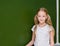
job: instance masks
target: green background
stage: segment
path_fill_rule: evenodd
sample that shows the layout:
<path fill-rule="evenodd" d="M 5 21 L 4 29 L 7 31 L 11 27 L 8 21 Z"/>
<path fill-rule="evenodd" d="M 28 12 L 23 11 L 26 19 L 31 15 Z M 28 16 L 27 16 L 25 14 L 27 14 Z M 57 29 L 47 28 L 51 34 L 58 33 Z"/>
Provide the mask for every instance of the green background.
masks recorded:
<path fill-rule="evenodd" d="M 34 24 L 34 20 L 33 19 L 36 13 L 37 9 L 43 7 L 47 8 L 48 11 L 51 17 L 53 24 L 53 25 L 56 31 L 56 0 L 0 0 L 0 46 L 24 46 L 31 40 L 31 36 L 32 32 L 31 29 Z M 56 42 L 56 34 L 55 36 L 55 44 Z"/>

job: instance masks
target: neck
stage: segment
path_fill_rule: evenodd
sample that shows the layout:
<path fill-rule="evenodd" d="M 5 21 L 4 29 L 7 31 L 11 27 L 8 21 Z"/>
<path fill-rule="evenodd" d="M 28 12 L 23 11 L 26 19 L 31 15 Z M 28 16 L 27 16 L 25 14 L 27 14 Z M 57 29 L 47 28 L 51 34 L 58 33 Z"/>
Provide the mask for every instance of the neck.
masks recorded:
<path fill-rule="evenodd" d="M 39 23 L 39 26 L 42 27 L 46 25 L 46 23 Z"/>

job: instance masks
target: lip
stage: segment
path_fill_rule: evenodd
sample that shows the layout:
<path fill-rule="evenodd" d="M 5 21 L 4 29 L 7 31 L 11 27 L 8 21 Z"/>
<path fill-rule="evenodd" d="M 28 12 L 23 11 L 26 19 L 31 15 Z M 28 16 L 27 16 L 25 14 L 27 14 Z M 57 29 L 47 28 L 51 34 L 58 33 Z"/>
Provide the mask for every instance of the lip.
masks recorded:
<path fill-rule="evenodd" d="M 42 21 L 44 20 L 39 20 Z"/>

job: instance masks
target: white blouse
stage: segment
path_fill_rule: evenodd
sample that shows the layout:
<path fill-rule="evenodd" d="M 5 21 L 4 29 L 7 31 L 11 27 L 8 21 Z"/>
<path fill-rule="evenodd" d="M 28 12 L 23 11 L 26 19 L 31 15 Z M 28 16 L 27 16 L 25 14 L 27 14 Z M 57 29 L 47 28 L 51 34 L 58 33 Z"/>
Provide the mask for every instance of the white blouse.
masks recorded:
<path fill-rule="evenodd" d="M 49 41 L 49 32 L 53 30 L 50 29 L 50 27 L 47 23 L 44 27 L 40 27 L 38 24 L 36 30 L 36 35 L 34 43 L 34 46 L 50 46 Z M 31 30 L 34 31 L 34 29 L 35 25 L 34 25 Z"/>

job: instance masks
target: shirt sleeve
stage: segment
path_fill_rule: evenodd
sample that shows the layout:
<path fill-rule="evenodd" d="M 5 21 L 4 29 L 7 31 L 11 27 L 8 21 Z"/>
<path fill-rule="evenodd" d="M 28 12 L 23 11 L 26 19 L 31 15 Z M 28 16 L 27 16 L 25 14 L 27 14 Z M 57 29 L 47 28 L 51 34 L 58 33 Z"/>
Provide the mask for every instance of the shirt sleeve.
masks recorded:
<path fill-rule="evenodd" d="M 30 29 L 33 31 L 34 31 L 35 25 L 32 25 L 34 26 Z"/>
<path fill-rule="evenodd" d="M 54 31 L 54 30 L 53 26 L 50 26 L 49 31 Z"/>

